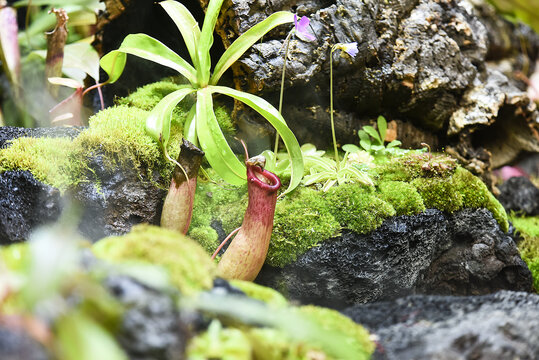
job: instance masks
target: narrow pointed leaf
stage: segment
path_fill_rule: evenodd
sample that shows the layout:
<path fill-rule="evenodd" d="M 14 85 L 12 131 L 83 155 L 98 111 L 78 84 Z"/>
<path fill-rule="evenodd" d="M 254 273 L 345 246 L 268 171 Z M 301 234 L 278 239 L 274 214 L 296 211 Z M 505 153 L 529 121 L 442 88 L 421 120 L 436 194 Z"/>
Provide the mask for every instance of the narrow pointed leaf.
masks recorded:
<path fill-rule="evenodd" d="M 146 120 L 146 132 L 156 141 L 162 144 L 163 147 L 166 148 L 170 136 L 171 118 L 174 107 L 189 94 L 196 90 L 191 87 L 186 86 L 186 87 L 175 91 L 169 94 L 162 99 L 149 114 Z"/>
<path fill-rule="evenodd" d="M 218 86 L 207 86 L 214 92 L 220 93 L 234 98 L 242 102 L 252 108 L 269 121 L 279 134 L 285 144 L 286 148 L 291 160 L 291 178 L 289 186 L 285 192 L 286 193 L 290 192 L 298 186 L 303 176 L 304 168 L 302 153 L 297 139 L 287 125 L 284 119 L 274 107 L 265 100 L 257 96 L 226 87 Z"/>
<path fill-rule="evenodd" d="M 118 79 L 123 71 L 126 61 L 126 54 L 134 55 L 154 62 L 173 69 L 177 71 L 188 79 L 192 84 L 196 83 L 196 72 L 194 68 L 176 53 L 165 45 L 157 40 L 145 34 L 130 34 L 124 40 L 118 49 L 111 52 L 102 57 L 100 63 L 102 68 L 106 71 L 109 76 L 109 82 L 112 83 Z"/>
<path fill-rule="evenodd" d="M 160 4 L 175 23 L 181 34 L 187 47 L 189 53 L 192 61 L 196 68 L 198 63 L 197 48 L 197 44 L 200 38 L 200 29 L 197 22 L 187 8 L 182 4 L 178 2 L 170 0 L 162 1 Z"/>
<path fill-rule="evenodd" d="M 268 32 L 280 24 L 291 23 L 294 21 L 294 16 L 291 12 L 281 11 L 271 15 L 261 22 L 252 27 L 238 38 L 225 52 L 221 57 L 216 65 L 212 76 L 210 82 L 213 85 L 217 84 L 220 78 L 227 69 L 244 54 L 244 52 L 254 44 Z"/>
<path fill-rule="evenodd" d="M 214 113 L 213 108 L 212 94 L 210 88 L 205 88 L 197 92 L 196 113 L 196 129 L 198 138 L 202 149 L 205 153 L 208 161 L 214 170 L 226 181 L 234 185 L 241 185 L 246 183 L 246 168 L 237 158 L 228 144 L 220 128 Z"/>
<path fill-rule="evenodd" d="M 199 67 L 197 68 L 199 85 L 204 86 L 208 84 L 210 77 L 210 71 L 211 63 L 210 52 L 213 42 L 213 34 L 222 4 L 224 0 L 210 0 L 207 8 L 198 46 Z"/>
<path fill-rule="evenodd" d="M 378 130 L 382 143 L 383 145 L 385 140 L 387 128 L 387 123 L 384 117 L 383 116 L 379 116 L 377 120 Z"/>
<path fill-rule="evenodd" d="M 198 140 L 196 130 L 196 104 L 193 104 L 188 114 L 187 115 L 184 125 L 183 134 L 185 138 L 196 146 L 198 147 Z"/>

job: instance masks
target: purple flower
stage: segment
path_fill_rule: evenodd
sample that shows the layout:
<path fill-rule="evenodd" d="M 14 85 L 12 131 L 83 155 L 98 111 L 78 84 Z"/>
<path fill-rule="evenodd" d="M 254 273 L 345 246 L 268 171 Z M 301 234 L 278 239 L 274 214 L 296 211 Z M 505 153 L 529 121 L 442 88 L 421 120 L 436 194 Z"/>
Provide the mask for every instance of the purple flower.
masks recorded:
<path fill-rule="evenodd" d="M 316 40 L 314 36 L 308 32 L 308 29 L 310 21 L 306 16 L 301 17 L 301 18 L 298 22 L 296 13 L 294 15 L 295 31 L 297 36 L 302 40 L 305 41 L 311 41 Z"/>
<path fill-rule="evenodd" d="M 352 57 L 355 57 L 358 53 L 357 42 L 352 42 L 350 43 L 339 43 L 335 45 L 335 49 L 339 49 L 344 51 L 349 55 Z"/>

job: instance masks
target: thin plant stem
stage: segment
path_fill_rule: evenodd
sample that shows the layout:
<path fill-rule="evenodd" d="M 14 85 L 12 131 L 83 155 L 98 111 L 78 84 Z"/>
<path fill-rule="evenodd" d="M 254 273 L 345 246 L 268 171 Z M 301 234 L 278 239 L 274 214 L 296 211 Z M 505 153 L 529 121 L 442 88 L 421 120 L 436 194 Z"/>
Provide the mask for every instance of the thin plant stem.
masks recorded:
<path fill-rule="evenodd" d="M 337 147 L 335 132 L 333 111 L 333 82 L 332 67 L 333 53 L 335 49 L 335 46 L 331 48 L 330 55 L 330 117 L 331 123 L 332 137 L 334 148 L 336 165 L 337 173 L 339 170 L 339 157 Z"/>
<path fill-rule="evenodd" d="M 282 114 L 282 107 L 284 91 L 285 74 L 288 55 L 290 38 L 293 32 L 290 32 L 285 40 L 285 50 L 283 66 L 282 72 L 281 83 L 280 93 L 279 104 L 279 114 Z M 280 137 L 278 131 L 276 134 L 274 149 L 274 152 L 275 156 L 277 155 L 279 142 Z"/>
<path fill-rule="evenodd" d="M 221 243 L 217 249 L 216 249 L 211 258 L 213 261 L 223 247 L 233 235 L 237 233 L 241 228 L 242 227 L 237 227 L 239 228 L 234 229 Z"/>

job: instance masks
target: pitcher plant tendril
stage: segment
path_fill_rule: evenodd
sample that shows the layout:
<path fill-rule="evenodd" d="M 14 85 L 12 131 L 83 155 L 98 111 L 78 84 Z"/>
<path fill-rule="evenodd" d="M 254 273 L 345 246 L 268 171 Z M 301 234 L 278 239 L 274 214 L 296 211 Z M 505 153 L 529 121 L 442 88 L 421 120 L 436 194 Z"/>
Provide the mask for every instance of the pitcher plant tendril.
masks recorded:
<path fill-rule="evenodd" d="M 204 154 L 204 152 L 199 149 L 187 140 L 183 139 L 180 154 L 178 158 L 178 162 L 182 167 L 176 166 L 173 174 L 169 191 L 164 201 L 161 220 L 161 226 L 170 229 L 186 234 L 190 225 L 197 182 L 198 171 Z"/>
<path fill-rule="evenodd" d="M 265 161 L 264 156 L 256 156 L 246 161 L 248 189 L 248 204 L 241 227 L 233 231 L 223 242 L 212 256 L 213 259 L 235 231 L 237 234 L 222 257 L 218 265 L 217 274 L 226 279 L 235 279 L 253 281 L 260 271 L 265 261 L 273 228 L 273 223 L 278 191 L 281 185 L 279 177 L 264 169 Z"/>

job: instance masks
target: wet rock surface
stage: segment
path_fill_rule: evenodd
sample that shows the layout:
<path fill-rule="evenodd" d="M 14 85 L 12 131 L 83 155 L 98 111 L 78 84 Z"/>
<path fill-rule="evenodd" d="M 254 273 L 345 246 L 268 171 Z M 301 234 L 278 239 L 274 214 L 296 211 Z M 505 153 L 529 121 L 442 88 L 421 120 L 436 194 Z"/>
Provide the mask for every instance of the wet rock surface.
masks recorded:
<path fill-rule="evenodd" d="M 507 211 L 513 211 L 527 215 L 539 215 L 539 190 L 528 178 L 520 176 L 522 177 L 513 177 L 504 182 L 499 188 L 500 192 L 498 199 Z"/>
<path fill-rule="evenodd" d="M 95 178 L 95 181 L 79 184 L 70 195 L 82 205 L 83 213 L 79 228 L 83 234 L 92 240 L 96 240 L 106 236 L 127 234 L 133 225 L 142 223 L 159 224 L 163 200 L 166 195 L 166 190 L 157 188 L 155 184 L 159 179 L 159 174 L 153 174 L 154 179 L 142 178 L 140 174 L 134 169 L 111 170 L 105 166 L 103 156 L 98 154 L 90 161 L 89 166 L 92 170 L 92 174 L 89 174 L 90 178 Z"/>
<path fill-rule="evenodd" d="M 0 174 L 0 215 L 0 244 L 6 244 L 27 239 L 32 230 L 40 225 L 57 220 L 60 215 L 63 203 L 73 202 L 79 205 L 82 211 L 79 229 L 83 235 L 92 240 L 96 240 L 106 236 L 123 234 L 128 232 L 133 225 L 141 223 L 159 224 L 162 203 L 167 191 L 155 186 L 160 180 L 159 174 L 151 174 L 152 179 L 140 174 L 134 169 L 111 169 L 104 164 L 103 155 L 97 154 L 89 162 L 88 177 L 91 181 L 78 183 L 77 187 L 61 195 L 57 189 L 36 180 L 29 171 L 7 171 Z M 9 140 L 22 136 L 31 136 L 35 137 L 52 136 L 57 137 L 62 136 L 75 137 L 81 129 L 62 128 L 24 129 L 20 128 L 0 127 L 0 145 L 9 146 Z"/>
<path fill-rule="evenodd" d="M 59 218 L 62 208 L 62 201 L 60 193 L 57 189 L 37 181 L 29 171 L 8 171 L 0 174 L 0 245 L 9 244 L 14 242 L 23 241 L 27 239 L 32 230 L 41 225 L 53 222 Z"/>
<path fill-rule="evenodd" d="M 175 303 L 171 296 L 148 287 L 128 277 L 115 275 L 107 277 L 105 284 L 109 290 L 128 310 L 124 313 L 118 337 L 119 342 L 129 355 L 130 359 L 140 360 L 147 359 L 180 360 L 184 358 L 184 353 L 187 337 L 186 328 L 181 319 Z"/>
<path fill-rule="evenodd" d="M 303 254 L 293 263 L 281 269 L 265 266 L 257 279 L 259 283 L 279 289 L 293 300 L 338 308 L 360 303 L 392 299 L 414 293 L 458 295 L 477 295 L 491 293 L 501 289 L 532 291 L 532 279 L 530 271 L 520 257 L 514 241 L 511 237 L 500 230 L 491 213 L 483 209 L 474 210 L 468 209 L 450 215 L 434 209 L 429 209 L 419 215 L 394 217 L 384 222 L 381 227 L 366 236 L 346 231 L 338 238 L 326 241 Z"/>
<path fill-rule="evenodd" d="M 492 295 L 459 297 L 447 296 L 410 296 L 391 301 L 357 305 L 345 309 L 343 313 L 364 326 L 379 337 L 379 345 L 373 358 L 381 360 L 402 359 L 479 359 L 483 360 L 528 359 L 536 359 L 539 352 L 539 295 L 519 292 L 501 291 Z"/>

